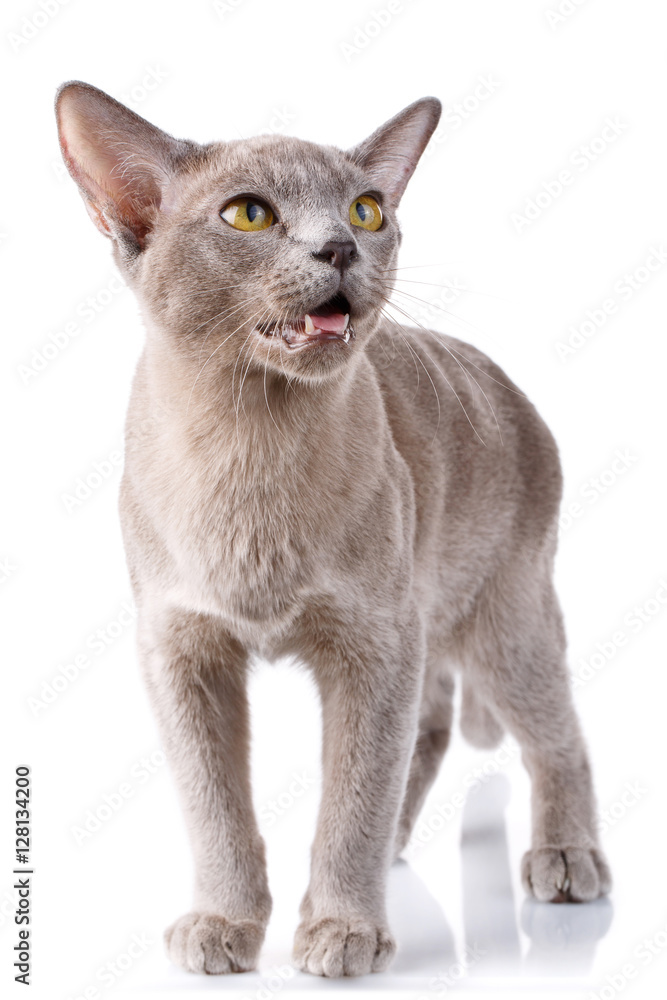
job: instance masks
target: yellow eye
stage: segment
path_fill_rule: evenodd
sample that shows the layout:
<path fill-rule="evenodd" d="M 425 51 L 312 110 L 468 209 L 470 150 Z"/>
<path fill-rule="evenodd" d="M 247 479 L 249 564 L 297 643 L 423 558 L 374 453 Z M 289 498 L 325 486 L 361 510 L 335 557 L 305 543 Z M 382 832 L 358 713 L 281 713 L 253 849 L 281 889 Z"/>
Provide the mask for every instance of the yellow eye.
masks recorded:
<path fill-rule="evenodd" d="M 232 199 L 219 213 L 223 219 L 236 229 L 247 231 L 255 231 L 267 228 L 273 224 L 273 213 L 269 206 L 258 199 L 247 197 Z"/>
<path fill-rule="evenodd" d="M 356 199 L 350 206 L 350 220 L 353 225 L 361 227 L 371 231 L 375 231 L 379 229 L 382 224 L 383 218 L 380 206 L 374 197 L 367 195 L 363 195 Z"/>

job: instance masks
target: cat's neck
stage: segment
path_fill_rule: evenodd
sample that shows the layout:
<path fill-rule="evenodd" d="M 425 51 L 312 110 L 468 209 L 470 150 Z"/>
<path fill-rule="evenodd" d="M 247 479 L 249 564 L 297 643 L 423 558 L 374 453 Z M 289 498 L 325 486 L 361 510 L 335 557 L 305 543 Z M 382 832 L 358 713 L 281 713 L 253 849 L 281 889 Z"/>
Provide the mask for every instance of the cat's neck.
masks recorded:
<path fill-rule="evenodd" d="M 218 371 L 210 373 L 185 369 L 180 359 L 146 351 L 144 389 L 148 391 L 148 410 L 162 412 L 170 430 L 181 438 L 186 448 L 216 454 L 221 463 L 268 470 L 268 462 L 274 470 L 304 463 L 308 455 L 323 448 L 344 451 L 350 434 L 356 441 L 367 433 L 377 438 L 384 418 L 380 395 L 372 366 L 363 352 L 334 378 L 313 382 L 297 382 L 266 371 Z"/>

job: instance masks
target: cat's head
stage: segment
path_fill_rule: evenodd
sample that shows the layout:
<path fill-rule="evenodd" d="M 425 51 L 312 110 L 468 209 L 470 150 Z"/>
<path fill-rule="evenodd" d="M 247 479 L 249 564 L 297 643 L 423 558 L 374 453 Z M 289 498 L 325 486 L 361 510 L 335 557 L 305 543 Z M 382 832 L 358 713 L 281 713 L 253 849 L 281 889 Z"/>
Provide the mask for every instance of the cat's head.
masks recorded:
<path fill-rule="evenodd" d="M 114 242 L 115 259 L 136 291 L 148 322 L 149 342 L 194 365 L 205 361 L 213 373 L 240 363 L 289 378 L 320 379 L 342 368 L 375 330 L 391 288 L 400 236 L 395 212 L 406 185 L 438 121 L 441 106 L 434 97 L 416 101 L 349 151 L 276 135 L 204 145 L 173 139 L 95 87 L 75 81 L 61 86 L 55 103 L 62 154 L 97 228 Z"/>

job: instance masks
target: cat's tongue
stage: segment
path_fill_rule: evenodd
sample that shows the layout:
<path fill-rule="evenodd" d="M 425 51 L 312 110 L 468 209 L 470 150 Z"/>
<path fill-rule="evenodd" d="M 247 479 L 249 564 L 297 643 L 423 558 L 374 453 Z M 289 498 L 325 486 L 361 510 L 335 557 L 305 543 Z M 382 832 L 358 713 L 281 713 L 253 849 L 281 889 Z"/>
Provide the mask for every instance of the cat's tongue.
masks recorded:
<path fill-rule="evenodd" d="M 340 334 L 344 332 L 348 323 L 349 316 L 338 312 L 333 312 L 329 313 L 318 313 L 306 314 L 304 318 L 306 334 L 314 334 L 317 330 Z"/>
<path fill-rule="evenodd" d="M 286 324 L 282 329 L 282 337 L 291 348 L 324 341 L 336 341 L 348 343 L 352 334 L 349 324 L 349 314 L 343 314 L 334 307 L 325 304 L 318 307 L 317 311 L 304 314 L 300 319 Z"/>

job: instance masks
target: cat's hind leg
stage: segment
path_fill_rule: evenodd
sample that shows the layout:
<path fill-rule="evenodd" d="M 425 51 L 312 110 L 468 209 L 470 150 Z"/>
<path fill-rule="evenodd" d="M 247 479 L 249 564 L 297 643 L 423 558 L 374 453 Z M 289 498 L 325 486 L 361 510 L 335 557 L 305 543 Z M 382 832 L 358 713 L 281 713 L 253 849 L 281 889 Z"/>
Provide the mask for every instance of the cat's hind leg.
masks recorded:
<path fill-rule="evenodd" d="M 452 674 L 437 669 L 427 670 L 422 697 L 422 704 L 417 739 L 411 761 L 409 775 L 400 815 L 393 856 L 398 856 L 408 843 L 414 825 L 430 788 L 437 775 L 443 757 L 449 744 L 453 712 L 454 680 Z"/>
<path fill-rule="evenodd" d="M 479 599 L 473 627 L 467 635 L 465 667 L 468 683 L 477 686 L 502 726 L 517 739 L 532 783 L 532 845 L 522 861 L 522 881 L 527 892 L 542 901 L 588 901 L 610 891 L 611 878 L 608 866 L 599 846 L 594 792 L 588 754 L 573 703 L 565 657 L 565 640 L 558 603 L 546 567 L 542 573 L 526 565 L 504 570 L 502 577 L 488 582 Z"/>

